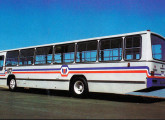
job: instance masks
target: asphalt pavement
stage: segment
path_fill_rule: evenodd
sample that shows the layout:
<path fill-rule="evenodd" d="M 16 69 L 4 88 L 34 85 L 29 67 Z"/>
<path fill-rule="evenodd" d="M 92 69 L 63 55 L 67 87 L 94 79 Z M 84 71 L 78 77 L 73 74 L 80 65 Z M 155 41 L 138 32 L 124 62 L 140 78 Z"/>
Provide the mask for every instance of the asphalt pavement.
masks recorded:
<path fill-rule="evenodd" d="M 165 99 L 161 98 L 148 97 L 140 96 L 125 95 L 109 94 L 103 94 L 93 93 L 89 94 L 88 98 L 84 99 L 70 97 L 68 92 L 66 91 L 45 90 L 37 89 L 21 89 L 16 92 L 11 92 L 6 88 L 0 88 L 0 119 L 165 119 Z"/>

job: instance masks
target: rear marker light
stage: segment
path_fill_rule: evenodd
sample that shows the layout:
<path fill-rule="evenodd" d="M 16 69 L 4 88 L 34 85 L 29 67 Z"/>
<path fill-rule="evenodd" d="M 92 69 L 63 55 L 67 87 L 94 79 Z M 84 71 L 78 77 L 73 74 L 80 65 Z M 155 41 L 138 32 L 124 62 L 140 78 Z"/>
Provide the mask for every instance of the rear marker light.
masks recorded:
<path fill-rule="evenodd" d="M 127 67 L 130 67 L 130 63 L 129 64 L 128 62 Z"/>

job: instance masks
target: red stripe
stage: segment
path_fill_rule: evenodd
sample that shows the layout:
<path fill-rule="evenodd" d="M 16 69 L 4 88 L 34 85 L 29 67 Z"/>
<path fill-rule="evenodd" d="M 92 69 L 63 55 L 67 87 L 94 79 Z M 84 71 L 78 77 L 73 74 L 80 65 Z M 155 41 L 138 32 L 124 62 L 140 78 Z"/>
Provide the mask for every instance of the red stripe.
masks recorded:
<path fill-rule="evenodd" d="M 146 73 L 147 77 L 150 78 L 160 78 L 165 79 L 165 77 L 153 76 L 149 76 L 147 72 L 147 70 L 133 70 L 129 71 L 68 71 L 70 72 L 66 75 L 62 75 L 60 71 L 42 71 L 28 72 L 13 72 L 13 74 L 61 74 L 62 77 L 67 77 L 69 73 L 75 74 L 78 73 Z M 4 75 L 0 75 L 1 76 L 6 76 Z"/>
<path fill-rule="evenodd" d="M 71 71 L 68 73 L 146 73 L 146 70 L 138 70 L 136 71 Z"/>
<path fill-rule="evenodd" d="M 133 70 L 129 71 L 69 71 L 68 74 L 64 75 L 60 73 L 62 72 L 58 71 L 42 71 L 38 72 L 40 71 L 30 72 L 13 72 L 13 74 L 61 74 L 62 77 L 67 77 L 69 73 L 75 74 L 79 73 L 77 74 L 82 73 L 146 73 L 147 77 L 149 77 L 147 73 L 147 70 Z"/>
<path fill-rule="evenodd" d="M 40 72 L 34 71 L 36 72 L 13 72 L 13 74 L 37 74 L 35 73 L 41 74 L 45 73 L 46 74 L 57 73 L 61 73 L 59 71 L 55 71 L 49 72 L 51 71 L 46 72 L 42 71 L 44 72 Z"/>
<path fill-rule="evenodd" d="M 6 76 L 4 75 L 0 75 L 1 76 Z"/>
<path fill-rule="evenodd" d="M 147 71 L 145 70 L 136 70 L 132 71 L 69 71 L 69 73 L 147 73 Z M 51 73 L 49 74 L 54 73 L 62 73 L 59 71 L 47 71 L 49 72 L 44 71 L 40 72 L 42 71 L 38 72 L 40 71 L 37 71 L 33 72 L 13 72 L 13 74 L 35 74 L 39 73 L 37 74 L 43 73 L 41 74 L 46 73 L 44 74 Z"/>
<path fill-rule="evenodd" d="M 148 76 L 148 78 L 160 78 L 165 79 L 165 77 L 153 76 Z"/>

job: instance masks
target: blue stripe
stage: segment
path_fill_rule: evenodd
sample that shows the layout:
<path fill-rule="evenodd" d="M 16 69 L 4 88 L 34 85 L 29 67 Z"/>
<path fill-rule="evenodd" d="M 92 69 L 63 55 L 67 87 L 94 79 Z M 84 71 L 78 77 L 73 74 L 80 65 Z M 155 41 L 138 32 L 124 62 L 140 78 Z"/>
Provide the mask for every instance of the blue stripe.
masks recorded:
<path fill-rule="evenodd" d="M 50 71 L 54 70 L 58 71 L 62 69 L 58 68 L 57 69 L 53 68 L 54 69 L 13 69 L 13 71 Z"/>
<path fill-rule="evenodd" d="M 87 68 L 89 67 L 85 68 L 67 68 L 70 70 L 105 70 L 120 69 L 147 69 L 149 72 L 149 67 L 147 66 L 138 66 L 136 67 L 99 67 Z M 13 71 L 48 71 L 57 70 L 57 71 L 62 69 L 60 68 L 53 68 L 51 69 L 13 69 Z"/>
<path fill-rule="evenodd" d="M 100 67 L 86 68 L 69 68 L 69 70 L 101 70 L 114 69 L 147 69 L 149 72 L 149 67 L 147 66 L 138 66 L 136 67 Z"/>
<path fill-rule="evenodd" d="M 70 68 L 68 67 L 69 70 L 105 70 L 120 69 L 147 69 L 149 74 L 151 74 L 149 70 L 149 67 L 147 66 L 137 66 L 133 67 L 94 67 L 90 68 L 92 67 L 82 68 Z M 54 68 L 50 69 L 13 69 L 13 71 L 59 71 L 62 69 L 60 68 Z M 156 74 L 155 72 L 155 75 L 162 75 L 160 74 Z M 65 67 L 67 67 L 66 65 Z M 4 75 L 3 73 L 2 75 Z"/>
<path fill-rule="evenodd" d="M 101 67 L 87 68 L 69 68 L 69 70 L 105 70 L 118 69 L 147 69 L 149 74 L 150 74 L 149 69 L 149 67 L 147 66 L 137 66 L 135 67 Z M 162 75 L 160 74 L 154 74 L 157 75 Z"/>

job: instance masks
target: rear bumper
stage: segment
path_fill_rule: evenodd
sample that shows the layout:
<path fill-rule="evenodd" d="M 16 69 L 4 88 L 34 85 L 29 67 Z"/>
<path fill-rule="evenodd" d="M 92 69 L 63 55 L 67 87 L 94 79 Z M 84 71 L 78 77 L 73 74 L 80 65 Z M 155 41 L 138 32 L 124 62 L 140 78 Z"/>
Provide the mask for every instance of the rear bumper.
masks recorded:
<path fill-rule="evenodd" d="M 147 78 L 147 88 L 154 87 L 165 87 L 165 79 L 163 78 L 164 79 L 160 78 Z"/>

